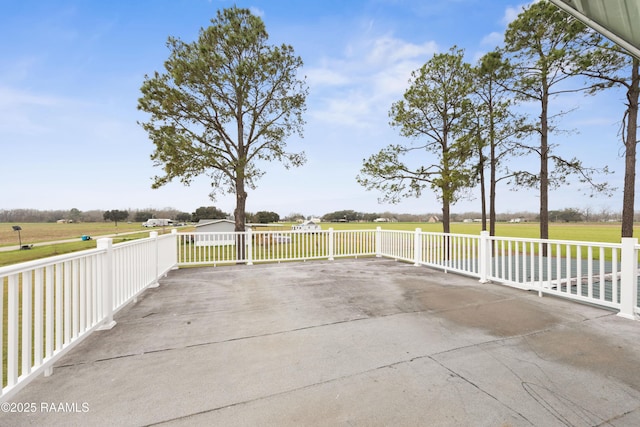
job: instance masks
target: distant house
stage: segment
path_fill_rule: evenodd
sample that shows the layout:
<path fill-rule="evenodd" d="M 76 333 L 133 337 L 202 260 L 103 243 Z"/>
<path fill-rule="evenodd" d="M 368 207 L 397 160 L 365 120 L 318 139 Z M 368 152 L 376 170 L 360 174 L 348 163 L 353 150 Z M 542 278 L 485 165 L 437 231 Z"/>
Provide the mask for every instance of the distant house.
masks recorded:
<path fill-rule="evenodd" d="M 377 218 L 372 222 L 388 222 L 391 221 L 387 218 L 384 218 L 380 217 L 381 218 Z"/>
<path fill-rule="evenodd" d="M 435 216 L 430 216 L 427 220 L 428 223 L 436 223 L 441 221 L 439 217 Z"/>
<path fill-rule="evenodd" d="M 515 223 L 526 222 L 526 219 L 524 218 L 513 218 L 508 221 L 511 223 Z"/>
<path fill-rule="evenodd" d="M 227 219 L 201 219 L 195 226 L 196 233 L 225 233 L 223 234 L 196 234 L 194 237 L 194 242 L 196 246 L 215 246 L 234 245 L 236 240 L 236 235 L 234 234 L 235 226 L 235 222 Z"/>
<path fill-rule="evenodd" d="M 316 231 L 321 230 L 321 227 L 315 222 L 311 220 L 308 220 L 299 225 L 293 225 L 292 228 L 293 231 Z"/>

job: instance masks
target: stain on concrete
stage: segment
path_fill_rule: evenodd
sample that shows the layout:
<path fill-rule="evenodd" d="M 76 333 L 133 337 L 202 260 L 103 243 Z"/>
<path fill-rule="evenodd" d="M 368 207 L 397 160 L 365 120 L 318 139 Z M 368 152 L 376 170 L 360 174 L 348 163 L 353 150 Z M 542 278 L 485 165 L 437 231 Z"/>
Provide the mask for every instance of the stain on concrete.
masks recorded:
<path fill-rule="evenodd" d="M 609 339 L 606 335 L 591 331 L 581 324 L 574 324 L 542 333 L 529 335 L 523 338 L 523 343 L 539 357 L 543 359 L 573 366 L 593 372 L 597 372 L 607 377 L 612 377 L 640 391 L 640 343 L 629 343 L 623 346 L 619 339 L 615 341 Z"/>

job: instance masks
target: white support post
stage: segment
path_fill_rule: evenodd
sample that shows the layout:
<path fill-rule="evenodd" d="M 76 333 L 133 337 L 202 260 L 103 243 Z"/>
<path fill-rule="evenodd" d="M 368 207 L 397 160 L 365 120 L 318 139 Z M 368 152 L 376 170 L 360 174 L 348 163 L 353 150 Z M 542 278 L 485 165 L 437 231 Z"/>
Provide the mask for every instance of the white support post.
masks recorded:
<path fill-rule="evenodd" d="M 637 256 L 635 248 L 638 243 L 638 238 L 622 238 L 621 251 L 621 270 L 620 293 L 620 311 L 617 316 L 633 320 L 636 319 L 635 311 L 637 304 L 637 266 L 638 268 Z"/>
<path fill-rule="evenodd" d="M 108 330 L 113 328 L 116 324 L 113 318 L 113 239 L 109 238 L 102 238 L 97 240 L 97 249 L 106 250 L 103 266 L 102 277 L 102 293 L 104 318 L 103 323 L 97 330 Z"/>
<path fill-rule="evenodd" d="M 154 280 L 149 286 L 149 288 L 154 288 L 159 287 L 159 252 L 158 231 L 150 231 L 150 238 L 154 239 L 154 247 L 153 262 Z"/>
<path fill-rule="evenodd" d="M 174 261 L 173 267 L 170 269 L 174 270 L 178 269 L 179 253 L 178 245 L 179 241 L 178 230 L 174 228 L 171 231 L 171 235 L 173 236 L 172 253 L 172 258 Z"/>
<path fill-rule="evenodd" d="M 377 228 L 376 226 L 375 243 L 375 252 L 377 258 L 382 257 L 382 229 L 379 225 Z"/>
<path fill-rule="evenodd" d="M 334 230 L 333 228 L 329 228 L 328 233 L 329 231 L 328 237 L 329 235 L 328 250 L 329 260 L 332 261 L 334 260 Z"/>
<path fill-rule="evenodd" d="M 478 252 L 479 260 L 479 276 L 480 274 L 479 283 L 489 283 L 488 277 L 490 269 L 491 263 L 491 241 L 490 236 L 488 231 L 484 230 L 485 231 L 481 231 Z"/>
<path fill-rule="evenodd" d="M 414 236 L 414 266 L 420 266 L 422 261 L 422 240 L 421 235 L 422 231 L 421 228 L 416 228 Z"/>
<path fill-rule="evenodd" d="M 251 228 L 247 228 L 245 232 L 245 237 L 246 259 L 246 265 L 253 265 L 252 258 L 253 258 L 252 253 L 253 246 L 252 243 L 252 230 Z"/>

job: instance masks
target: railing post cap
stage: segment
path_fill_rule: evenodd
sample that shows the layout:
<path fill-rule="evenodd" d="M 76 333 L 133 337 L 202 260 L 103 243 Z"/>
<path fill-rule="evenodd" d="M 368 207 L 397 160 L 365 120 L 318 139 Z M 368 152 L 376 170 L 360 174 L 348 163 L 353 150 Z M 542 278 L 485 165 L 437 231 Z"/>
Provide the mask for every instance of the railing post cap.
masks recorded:
<path fill-rule="evenodd" d="M 108 237 L 106 237 L 102 238 L 96 239 L 96 248 L 99 249 L 104 249 L 110 247 L 113 243 L 113 239 Z"/>

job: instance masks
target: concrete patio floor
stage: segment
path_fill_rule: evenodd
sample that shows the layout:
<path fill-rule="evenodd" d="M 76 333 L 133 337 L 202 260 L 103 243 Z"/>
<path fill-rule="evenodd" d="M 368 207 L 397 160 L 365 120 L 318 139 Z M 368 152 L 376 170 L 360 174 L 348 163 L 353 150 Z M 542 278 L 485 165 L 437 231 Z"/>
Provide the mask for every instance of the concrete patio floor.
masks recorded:
<path fill-rule="evenodd" d="M 338 426 L 640 426 L 640 323 L 623 319 L 609 311 L 493 284 L 480 284 L 473 279 L 385 259 L 368 259 L 186 269 L 171 272 L 156 288 L 147 290 L 137 302 L 123 309 L 116 317 L 117 324 L 112 330 L 95 332 L 59 361 L 51 377 L 39 377 L 16 395 L 9 403 L 33 404 L 34 413 L 0 412 L 0 425 L 166 426 Z"/>

